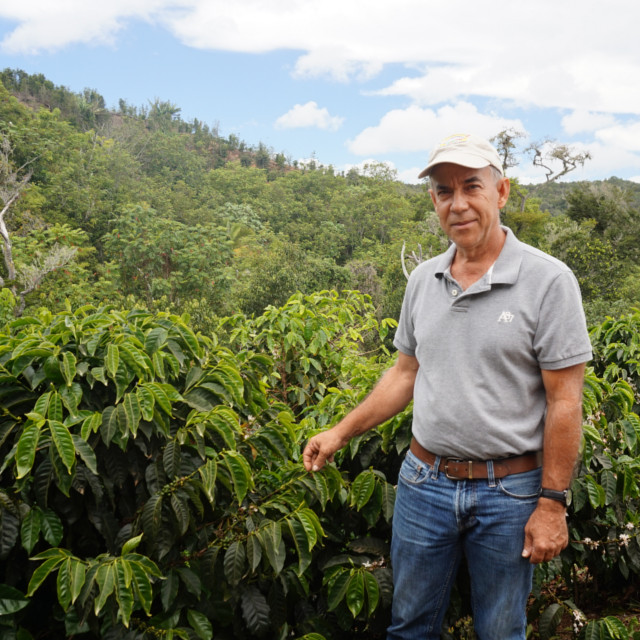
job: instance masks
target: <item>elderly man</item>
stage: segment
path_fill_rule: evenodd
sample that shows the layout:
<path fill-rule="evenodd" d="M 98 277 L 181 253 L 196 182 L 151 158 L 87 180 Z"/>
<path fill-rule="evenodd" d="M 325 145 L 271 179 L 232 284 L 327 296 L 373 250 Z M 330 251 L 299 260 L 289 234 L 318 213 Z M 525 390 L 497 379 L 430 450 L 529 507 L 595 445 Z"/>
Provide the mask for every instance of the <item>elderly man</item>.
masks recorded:
<path fill-rule="evenodd" d="M 353 437 L 389 419 L 414 401 L 411 445 L 400 472 L 393 524 L 391 558 L 394 575 L 394 596 L 388 640 L 437 640 L 461 558 L 465 557 L 470 573 L 474 626 L 479 640 L 525 640 L 526 603 L 531 587 L 533 565 L 553 558 L 567 545 L 566 498 L 581 438 L 581 406 L 584 365 L 592 357 L 578 285 L 571 271 L 561 262 L 517 240 L 510 230 L 500 225 L 499 212 L 508 200 L 510 186 L 495 148 L 480 137 L 465 134 L 448 137 L 437 146 L 419 177 L 430 177 L 430 192 L 441 226 L 453 243 L 446 252 L 416 267 L 409 280 L 394 344 L 399 352 L 396 363 L 387 371 L 369 396 L 334 427 L 311 438 L 304 451 L 305 468 L 316 471 Z"/>

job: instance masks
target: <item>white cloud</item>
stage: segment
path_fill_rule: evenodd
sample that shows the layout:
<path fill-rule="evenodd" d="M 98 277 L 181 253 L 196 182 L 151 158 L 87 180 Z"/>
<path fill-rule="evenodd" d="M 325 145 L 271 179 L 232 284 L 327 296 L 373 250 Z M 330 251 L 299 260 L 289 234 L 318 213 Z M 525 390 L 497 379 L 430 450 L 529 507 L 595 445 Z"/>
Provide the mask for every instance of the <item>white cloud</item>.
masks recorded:
<path fill-rule="evenodd" d="M 596 136 L 599 141 L 608 146 L 612 146 L 627 151 L 640 152 L 640 121 L 636 121 L 628 124 L 617 124 L 613 126 L 602 128 L 596 132 Z"/>
<path fill-rule="evenodd" d="M 291 109 L 276 120 L 275 127 L 279 129 L 302 128 L 307 128 L 311 127 L 325 130 L 334 131 L 338 130 L 344 121 L 344 118 L 336 116 L 331 116 L 326 108 L 320 108 L 315 101 L 310 101 L 303 105 L 298 103 Z"/>
<path fill-rule="evenodd" d="M 609 114 L 595 113 L 584 110 L 577 110 L 562 118 L 561 124 L 565 132 L 569 135 L 584 133 L 594 132 L 605 127 L 609 127 L 615 124 L 615 118 Z"/>
<path fill-rule="evenodd" d="M 348 142 L 348 148 L 354 153 L 360 155 L 378 154 L 396 151 L 409 152 L 430 150 L 442 138 L 454 132 L 471 132 L 490 138 L 505 128 L 513 128 L 524 131 L 525 127 L 519 120 L 511 120 L 495 115 L 488 115 L 480 113 L 475 106 L 467 102 L 461 102 L 452 106 L 445 106 L 435 110 L 415 106 L 390 111 L 380 121 L 378 125 L 366 128 L 354 139 Z"/>
<path fill-rule="evenodd" d="M 147 0 L 109 0 L 109 2 L 94 2 L 87 0 L 59 0 L 52 2 L 45 0 L 32 0 L 28 2 L 18 2 L 0 4 L 0 17 L 17 23 L 16 28 L 6 36 L 0 44 L 0 50 L 10 54 L 34 54 L 61 49 L 71 44 L 79 43 L 96 45 L 113 44 L 119 31 L 125 28 L 127 21 L 131 19 L 152 20 L 154 15 L 158 14 L 169 1 Z"/>
<path fill-rule="evenodd" d="M 481 97 L 486 104 L 536 109 L 571 111 L 561 122 L 565 134 L 587 139 L 594 156 L 583 171 L 590 176 L 599 166 L 607 176 L 624 166 L 640 168 L 640 123 L 626 121 L 640 112 L 640 52 L 636 33 L 640 15 L 640 4 L 622 0 L 609 0 L 605 9 L 597 0 L 566 1 L 548 0 L 526 3 L 509 0 L 493 0 L 490 8 L 484 3 L 462 0 L 434 3 L 421 0 L 395 0 L 391 9 L 387 0 L 324 0 L 321 5 L 305 0 L 111 0 L 102 3 L 97 0 L 0 0 L 0 18 L 15 26 L 0 43 L 0 51 L 9 54 L 33 54 L 58 50 L 72 44 L 113 45 L 121 32 L 135 20 L 161 25 L 189 48 L 254 53 L 288 49 L 298 57 L 290 72 L 295 79 L 327 78 L 339 82 L 368 82 L 368 95 L 405 100 L 404 108 L 392 110 L 347 143 L 352 152 L 364 156 L 399 151 L 428 151 L 441 136 L 457 130 L 473 131 L 488 137 L 507 127 L 525 128 L 519 121 L 506 119 L 489 111 L 482 113 L 470 103 Z M 334 131 L 343 121 L 312 103 L 296 106 L 276 121 L 279 127 L 316 127 Z M 377 78 L 384 78 L 375 92 L 370 89 Z"/>
<path fill-rule="evenodd" d="M 400 64 L 415 69 L 379 92 L 383 95 L 402 95 L 423 106 L 463 100 L 473 96 L 512 101 L 519 104 L 549 108 L 577 109 L 608 113 L 640 113 L 640 60 L 635 27 L 640 20 L 640 4 L 619 0 L 609 0 L 606 12 L 597 0 L 583 0 L 579 3 L 544 0 L 527 4 L 505 0 L 494 0 L 490 11 L 485 4 L 463 0 L 435 4 L 421 0 L 396 0 L 391 11 L 386 0 L 324 0 L 321 6 L 306 0 L 215 0 L 111 0 L 104 2 L 85 0 L 30 0 L 0 4 L 0 16 L 17 24 L 0 45 L 6 53 L 29 53 L 56 49 L 72 43 L 111 43 L 130 20 L 144 20 L 162 24 L 188 47 L 255 53 L 287 49 L 301 52 L 291 73 L 298 77 L 328 76 L 339 81 L 371 79 L 388 64 Z"/>

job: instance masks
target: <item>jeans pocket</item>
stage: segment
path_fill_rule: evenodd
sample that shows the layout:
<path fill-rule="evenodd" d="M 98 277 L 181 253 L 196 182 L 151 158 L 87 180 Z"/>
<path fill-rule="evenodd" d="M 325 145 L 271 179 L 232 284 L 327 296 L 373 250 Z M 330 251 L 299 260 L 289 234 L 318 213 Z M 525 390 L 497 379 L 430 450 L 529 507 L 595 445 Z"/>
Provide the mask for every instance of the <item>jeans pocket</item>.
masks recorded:
<path fill-rule="evenodd" d="M 409 484 L 420 484 L 426 480 L 431 469 L 431 466 L 422 461 L 418 458 L 410 451 L 408 451 L 399 472 L 400 479 Z"/>
<path fill-rule="evenodd" d="M 534 469 L 534 470 L 522 473 L 512 474 L 498 480 L 498 486 L 503 493 L 508 496 L 524 500 L 537 499 L 541 485 L 542 469 Z"/>

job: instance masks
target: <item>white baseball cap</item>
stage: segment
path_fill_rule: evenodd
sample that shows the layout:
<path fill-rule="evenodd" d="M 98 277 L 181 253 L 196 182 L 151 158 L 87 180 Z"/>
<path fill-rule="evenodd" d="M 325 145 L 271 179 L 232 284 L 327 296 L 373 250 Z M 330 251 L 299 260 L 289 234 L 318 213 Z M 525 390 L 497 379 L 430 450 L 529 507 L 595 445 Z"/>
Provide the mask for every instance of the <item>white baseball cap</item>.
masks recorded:
<path fill-rule="evenodd" d="M 441 141 L 431 153 L 427 167 L 418 175 L 419 179 L 428 176 L 435 165 L 443 163 L 451 163 L 470 168 L 481 168 L 491 165 L 504 175 L 501 159 L 496 150 L 489 142 L 479 136 L 472 134 L 454 134 Z"/>

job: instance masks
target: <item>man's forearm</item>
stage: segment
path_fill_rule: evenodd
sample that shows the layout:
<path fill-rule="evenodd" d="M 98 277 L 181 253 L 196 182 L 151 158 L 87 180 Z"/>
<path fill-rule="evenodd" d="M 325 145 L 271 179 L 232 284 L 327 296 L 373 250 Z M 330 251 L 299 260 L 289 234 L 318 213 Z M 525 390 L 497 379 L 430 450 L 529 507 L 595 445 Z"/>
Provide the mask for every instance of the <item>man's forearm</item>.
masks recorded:
<path fill-rule="evenodd" d="M 413 396 L 413 388 L 418 369 L 418 364 L 415 358 L 400 353 L 397 361 L 383 376 L 370 394 L 354 409 L 331 429 L 313 436 L 307 444 L 303 453 L 305 469 L 314 471 L 322 468 L 327 460 L 331 461 L 335 452 L 342 448 L 354 437 L 384 422 L 406 408 Z"/>

